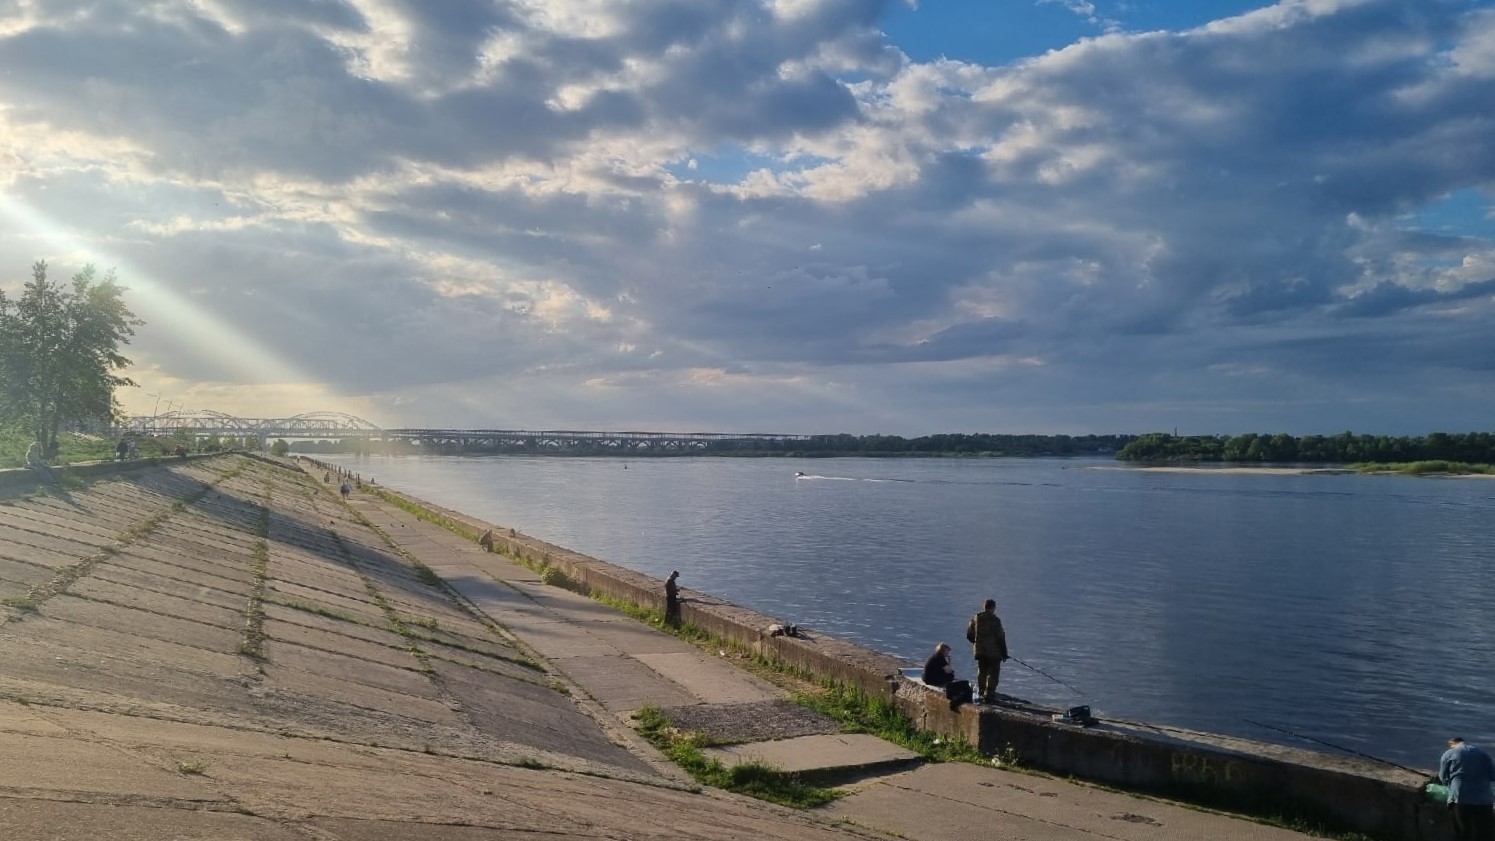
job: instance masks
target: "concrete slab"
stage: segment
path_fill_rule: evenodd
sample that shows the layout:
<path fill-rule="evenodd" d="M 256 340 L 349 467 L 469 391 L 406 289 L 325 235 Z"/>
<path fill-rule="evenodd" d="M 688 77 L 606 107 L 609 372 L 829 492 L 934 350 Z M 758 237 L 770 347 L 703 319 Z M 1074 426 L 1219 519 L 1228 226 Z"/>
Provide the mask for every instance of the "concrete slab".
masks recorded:
<path fill-rule="evenodd" d="M 177 669 L 186 669 L 217 676 L 237 675 L 244 670 L 244 662 L 235 654 L 228 653 L 233 647 L 220 651 L 214 651 L 184 643 L 198 638 L 190 637 L 181 642 L 163 640 L 114 629 L 104 629 L 41 617 L 35 617 L 8 626 L 0 632 L 0 646 L 33 644 L 39 647 L 62 646 L 116 659 L 119 665 L 165 663 Z"/>
<path fill-rule="evenodd" d="M 768 702 L 744 704 L 703 705 L 664 708 L 664 713 L 672 726 L 682 731 L 703 733 L 712 741 L 720 744 L 757 742 L 839 732 L 842 728 L 838 721 L 786 699 L 776 699 Z"/>
<path fill-rule="evenodd" d="M 189 643 L 197 647 L 223 652 L 235 651 L 241 638 L 241 630 L 236 627 L 217 627 L 186 619 L 180 619 L 146 611 L 76 597 L 64 593 L 47 600 L 38 611 L 43 617 L 101 629 L 130 633 L 162 640 Z"/>
<path fill-rule="evenodd" d="M 419 668 L 419 663 L 409 651 L 410 641 L 394 633 L 388 633 L 384 644 L 367 641 L 358 637 L 276 620 L 267 620 L 262 628 L 270 640 L 283 642 L 403 669 Z"/>
<path fill-rule="evenodd" d="M 76 554 L 17 544 L 7 544 L 0 541 L 0 558 L 45 567 L 54 570 L 68 566 L 77 562 L 79 558 Z"/>
<path fill-rule="evenodd" d="M 961 763 L 931 765 L 877 781 L 825 808 L 826 813 L 898 832 L 920 841 L 967 841 L 974 825 L 998 837 L 1034 841 L 1096 839 L 1139 841 L 1186 838 L 1227 838 L 1236 841 L 1303 841 L 1307 836 L 1288 830 L 1050 778 Z"/>
<path fill-rule="evenodd" d="M 398 666 L 344 655 L 271 639 L 265 643 L 265 656 L 273 664 L 365 686 L 378 688 L 402 695 L 408 695 L 435 700 L 440 697 L 439 691 L 427 676 L 420 671 L 420 662 L 412 655 L 407 653 L 403 663 Z"/>
<path fill-rule="evenodd" d="M 782 690 L 732 665 L 693 649 L 687 652 L 660 654 L 641 654 L 630 651 L 626 652 L 663 676 L 678 684 L 687 692 L 707 704 L 741 704 L 773 700 L 783 696 Z"/>
<path fill-rule="evenodd" d="M 224 798 L 202 782 L 190 776 L 158 769 L 141 758 L 105 745 L 66 738 L 58 738 L 0 731 L 0 754 L 7 758 L 0 766 L 0 788 L 16 790 L 100 793 L 151 797 L 207 803 L 224 803 Z"/>
<path fill-rule="evenodd" d="M 28 705 L 7 701 L 0 701 L 0 731 L 6 732 L 50 736 L 66 735 L 66 729 L 42 717 L 37 710 Z"/>
<path fill-rule="evenodd" d="M 323 698 L 350 705 L 394 714 L 421 721 L 455 727 L 462 727 L 465 722 L 449 707 L 440 701 L 414 695 L 402 694 L 371 686 L 271 664 L 265 667 L 265 683 L 268 688 L 314 698 Z"/>
<path fill-rule="evenodd" d="M 665 679 L 656 672 L 637 661 L 622 654 L 615 654 L 568 658 L 558 663 L 558 667 L 570 678 L 581 686 L 602 705 L 615 713 L 626 714 L 647 705 L 666 707 L 697 703 L 698 699 L 673 682 Z"/>
<path fill-rule="evenodd" d="M 288 581 L 273 578 L 267 584 L 267 596 L 293 602 L 300 602 L 324 608 L 355 617 L 365 622 L 380 623 L 386 621 L 383 609 L 366 598 L 362 599 L 328 591 L 307 587 Z M 366 597 L 367 593 L 360 593 Z"/>
<path fill-rule="evenodd" d="M 68 593 L 106 603 L 201 623 L 222 628 L 238 628 L 243 620 L 242 610 L 215 606 L 198 601 L 163 594 L 111 582 L 85 577 L 74 583 L 68 589 Z"/>
<path fill-rule="evenodd" d="M 45 565 L 21 561 L 0 557 L 0 579 L 22 585 L 33 585 L 45 583 L 55 575 L 56 570 Z"/>
<path fill-rule="evenodd" d="M 0 796 L 0 825 L 4 825 L 7 838 L 43 841 L 66 841 L 70 839 L 108 839 L 114 841 L 306 841 L 306 835 L 267 819 L 225 811 L 185 810 L 100 803 L 61 802 L 54 800 L 30 800 Z"/>
<path fill-rule="evenodd" d="M 749 761 L 760 761 L 785 771 L 802 773 L 844 769 L 859 769 L 895 766 L 920 761 L 918 754 L 869 734 L 830 734 L 805 736 L 775 741 L 761 742 L 705 749 L 705 753 L 729 766 Z"/>
<path fill-rule="evenodd" d="M 387 627 L 381 615 L 377 627 L 346 619 L 329 616 L 267 601 L 263 604 L 267 622 L 277 621 L 355 638 L 382 645 L 400 647 L 404 638 Z"/>
<path fill-rule="evenodd" d="M 447 691 L 461 704 L 464 712 L 479 731 L 496 739 L 563 754 L 595 763 L 652 775 L 651 769 L 626 749 L 613 742 L 596 722 L 579 709 L 573 699 L 545 685 L 520 681 L 436 661 L 433 666 Z"/>
<path fill-rule="evenodd" d="M 97 580 L 122 584 L 145 590 L 234 610 L 242 610 L 247 601 L 250 588 L 246 585 L 238 585 L 241 589 L 237 592 L 186 581 L 176 580 L 155 574 L 143 572 L 121 565 L 106 563 L 95 566 L 90 575 Z"/>

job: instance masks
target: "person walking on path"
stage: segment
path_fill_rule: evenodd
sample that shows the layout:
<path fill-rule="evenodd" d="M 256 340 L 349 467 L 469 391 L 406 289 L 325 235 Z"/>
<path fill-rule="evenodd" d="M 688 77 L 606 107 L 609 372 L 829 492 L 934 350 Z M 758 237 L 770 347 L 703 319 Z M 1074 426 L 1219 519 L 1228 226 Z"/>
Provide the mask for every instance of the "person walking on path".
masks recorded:
<path fill-rule="evenodd" d="M 981 703 L 992 704 L 997 702 L 997 687 L 999 682 L 1001 662 L 1009 658 L 1005 634 L 1001 621 L 995 613 L 996 601 L 990 598 L 985 601 L 982 611 L 974 615 L 968 624 L 966 638 L 974 646 L 974 655 L 978 668 L 977 681 Z"/>
<path fill-rule="evenodd" d="M 349 481 L 345 479 L 341 484 L 339 489 L 341 496 L 345 501 L 349 499 L 352 491 L 352 487 Z"/>
<path fill-rule="evenodd" d="M 666 603 L 665 624 L 671 627 L 678 627 L 681 623 L 681 602 L 677 580 L 679 571 L 672 571 L 666 581 L 665 586 Z"/>
<path fill-rule="evenodd" d="M 1448 740 L 1448 750 L 1442 755 L 1439 765 L 1439 781 L 1448 787 L 1448 805 L 1458 841 L 1495 841 L 1495 795 L 1491 789 L 1495 781 L 1495 764 L 1488 753 L 1477 746 L 1466 743 L 1459 736 Z"/>

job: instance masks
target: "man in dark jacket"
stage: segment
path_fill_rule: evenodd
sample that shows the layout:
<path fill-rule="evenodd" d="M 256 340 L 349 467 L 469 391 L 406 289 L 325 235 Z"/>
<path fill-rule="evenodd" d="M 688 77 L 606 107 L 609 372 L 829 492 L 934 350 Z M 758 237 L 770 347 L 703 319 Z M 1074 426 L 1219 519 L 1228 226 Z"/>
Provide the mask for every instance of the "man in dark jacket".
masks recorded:
<path fill-rule="evenodd" d="M 974 657 L 978 665 L 977 684 L 982 703 L 993 704 L 997 702 L 997 688 L 1000 676 L 1001 662 L 1009 658 L 1005 634 L 1001 621 L 995 614 L 996 603 L 994 599 L 986 599 L 982 612 L 975 614 L 968 624 L 965 638 L 974 645 Z"/>
<path fill-rule="evenodd" d="M 679 575 L 679 571 L 672 571 L 665 583 L 666 604 L 665 623 L 672 627 L 678 627 L 681 623 L 681 602 L 677 580 Z"/>
<path fill-rule="evenodd" d="M 1448 786 L 1448 805 L 1453 821 L 1457 838 L 1461 841 L 1495 841 L 1495 797 L 1492 793 L 1492 786 L 1495 782 L 1495 765 L 1488 753 L 1474 745 L 1465 743 L 1462 738 L 1454 737 L 1448 741 L 1449 748 L 1441 757 L 1439 767 L 1439 781 Z"/>

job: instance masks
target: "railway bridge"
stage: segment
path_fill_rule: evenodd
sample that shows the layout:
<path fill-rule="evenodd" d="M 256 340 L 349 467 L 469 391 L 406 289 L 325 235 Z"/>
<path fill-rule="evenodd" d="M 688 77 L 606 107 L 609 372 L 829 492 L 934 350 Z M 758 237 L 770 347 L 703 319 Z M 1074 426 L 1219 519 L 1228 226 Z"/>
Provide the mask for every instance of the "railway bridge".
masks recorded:
<path fill-rule="evenodd" d="M 470 429 L 423 428 L 383 428 L 363 418 L 340 412 L 312 412 L 285 418 L 245 418 L 214 411 L 193 410 L 132 417 L 112 432 L 117 435 L 144 435 L 178 437 L 255 439 L 262 450 L 274 439 L 332 441 L 355 440 L 366 450 L 392 449 L 417 452 L 453 452 L 472 451 L 544 454 L 594 453 L 677 454 L 715 450 L 772 449 L 776 444 L 808 440 L 813 436 L 790 434 L 693 432 Z"/>

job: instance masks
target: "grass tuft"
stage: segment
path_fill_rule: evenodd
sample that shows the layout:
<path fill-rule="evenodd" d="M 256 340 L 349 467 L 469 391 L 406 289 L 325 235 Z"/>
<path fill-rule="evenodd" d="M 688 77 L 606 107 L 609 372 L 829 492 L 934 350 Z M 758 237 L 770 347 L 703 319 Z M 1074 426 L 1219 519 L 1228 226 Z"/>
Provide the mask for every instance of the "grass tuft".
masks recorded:
<path fill-rule="evenodd" d="M 786 806 L 805 809 L 817 807 L 830 802 L 843 793 L 838 790 L 814 786 L 807 783 L 797 774 L 783 771 L 761 762 L 751 761 L 728 767 L 704 754 L 703 749 L 711 744 L 700 732 L 681 732 L 672 727 L 663 712 L 658 707 L 646 706 L 634 714 L 640 733 L 701 784 L 731 791 Z"/>

